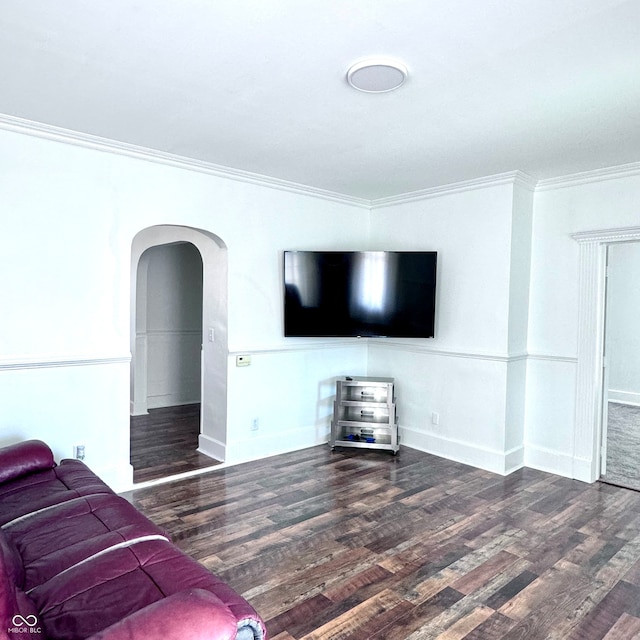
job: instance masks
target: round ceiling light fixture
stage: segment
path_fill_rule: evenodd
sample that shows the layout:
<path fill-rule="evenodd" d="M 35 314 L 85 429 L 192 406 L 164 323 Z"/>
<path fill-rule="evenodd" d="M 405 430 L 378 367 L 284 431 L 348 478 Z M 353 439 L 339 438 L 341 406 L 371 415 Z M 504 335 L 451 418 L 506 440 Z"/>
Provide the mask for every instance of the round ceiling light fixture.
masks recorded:
<path fill-rule="evenodd" d="M 400 87 L 406 80 L 408 73 L 407 68 L 401 63 L 395 60 L 384 58 L 371 58 L 354 64 L 349 69 L 347 73 L 347 80 L 352 87 L 360 91 L 371 93 L 380 93 L 392 91 Z"/>

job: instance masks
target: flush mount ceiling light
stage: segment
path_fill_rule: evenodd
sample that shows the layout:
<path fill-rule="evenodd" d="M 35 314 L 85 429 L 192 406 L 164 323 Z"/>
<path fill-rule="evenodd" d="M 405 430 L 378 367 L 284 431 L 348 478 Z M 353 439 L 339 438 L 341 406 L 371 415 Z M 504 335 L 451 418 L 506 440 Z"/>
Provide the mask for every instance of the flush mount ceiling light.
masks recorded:
<path fill-rule="evenodd" d="M 397 61 L 384 58 L 372 58 L 357 63 L 351 66 L 347 73 L 347 80 L 351 86 L 360 91 L 371 93 L 379 93 L 391 91 L 401 86 L 404 82 L 408 73 L 407 68 L 401 63 Z"/>

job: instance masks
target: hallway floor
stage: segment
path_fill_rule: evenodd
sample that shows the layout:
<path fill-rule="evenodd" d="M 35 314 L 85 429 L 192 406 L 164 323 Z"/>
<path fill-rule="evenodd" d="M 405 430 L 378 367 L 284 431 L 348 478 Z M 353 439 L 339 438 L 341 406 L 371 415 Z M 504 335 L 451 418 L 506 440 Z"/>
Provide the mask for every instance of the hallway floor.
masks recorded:
<path fill-rule="evenodd" d="M 606 472 L 602 479 L 609 483 L 640 491 L 640 407 L 609 402 L 608 409 Z"/>
<path fill-rule="evenodd" d="M 200 404 L 189 405 L 152 409 L 145 415 L 131 417 L 131 446 L 130 461 L 134 469 L 134 482 L 139 483 L 175 475 L 189 471 L 212 467 L 220 462 L 196 451 L 200 429 Z"/>

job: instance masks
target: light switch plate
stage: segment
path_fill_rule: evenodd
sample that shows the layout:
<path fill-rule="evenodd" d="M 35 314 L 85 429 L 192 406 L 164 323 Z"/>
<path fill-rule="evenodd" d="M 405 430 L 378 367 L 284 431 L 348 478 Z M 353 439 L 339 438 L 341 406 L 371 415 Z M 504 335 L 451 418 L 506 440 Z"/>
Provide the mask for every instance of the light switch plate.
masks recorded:
<path fill-rule="evenodd" d="M 249 355 L 237 355 L 236 358 L 236 366 L 239 367 L 249 366 L 251 363 L 251 356 Z"/>

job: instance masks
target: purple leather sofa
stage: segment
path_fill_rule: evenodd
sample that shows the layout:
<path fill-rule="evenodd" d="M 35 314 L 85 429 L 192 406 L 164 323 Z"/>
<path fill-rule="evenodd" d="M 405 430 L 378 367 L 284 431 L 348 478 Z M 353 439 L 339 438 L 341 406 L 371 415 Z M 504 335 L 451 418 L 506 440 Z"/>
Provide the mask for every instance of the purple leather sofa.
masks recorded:
<path fill-rule="evenodd" d="M 250 604 L 214 575 L 171 543 L 166 534 L 124 499 L 118 496 L 79 460 L 64 460 L 57 466 L 48 445 L 32 439 L 0 450 L 0 640 L 52 639 L 67 640 L 266 640 L 267 636 L 263 622 Z"/>

